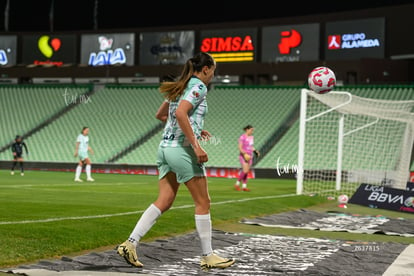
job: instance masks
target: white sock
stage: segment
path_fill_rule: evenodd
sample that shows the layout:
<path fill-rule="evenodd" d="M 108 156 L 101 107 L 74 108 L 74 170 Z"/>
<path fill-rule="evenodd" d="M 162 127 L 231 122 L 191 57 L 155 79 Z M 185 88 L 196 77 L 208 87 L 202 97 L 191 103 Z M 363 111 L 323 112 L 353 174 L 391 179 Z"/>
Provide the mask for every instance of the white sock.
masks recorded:
<path fill-rule="evenodd" d="M 239 186 L 240 185 L 240 181 L 237 180 L 235 185 Z"/>
<path fill-rule="evenodd" d="M 158 218 L 161 214 L 161 212 L 158 207 L 157 207 L 153 204 L 151 204 L 145 211 L 139 219 L 128 240 L 134 244 L 136 246 L 141 238 L 148 232 L 155 223 Z"/>
<path fill-rule="evenodd" d="M 242 188 L 247 188 L 247 183 L 243 183 L 242 186 Z"/>
<path fill-rule="evenodd" d="M 82 166 L 78 165 L 76 168 L 75 179 L 79 179 L 82 171 Z"/>
<path fill-rule="evenodd" d="M 88 164 L 85 169 L 86 173 L 88 179 L 91 178 L 91 166 L 92 165 Z"/>
<path fill-rule="evenodd" d="M 201 245 L 202 255 L 207 256 L 213 253 L 212 244 L 212 227 L 210 214 L 202 215 L 197 215 L 196 213 L 195 218 L 196 229 L 197 231 L 200 239 Z"/>

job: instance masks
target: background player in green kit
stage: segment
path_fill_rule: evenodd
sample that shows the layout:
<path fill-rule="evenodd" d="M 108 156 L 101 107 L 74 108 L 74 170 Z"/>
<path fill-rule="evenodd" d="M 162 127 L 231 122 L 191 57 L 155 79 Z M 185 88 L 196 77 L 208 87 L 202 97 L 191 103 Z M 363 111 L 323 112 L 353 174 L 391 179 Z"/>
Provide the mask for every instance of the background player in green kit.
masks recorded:
<path fill-rule="evenodd" d="M 91 176 L 91 161 L 88 154 L 90 151 L 92 155 L 93 154 L 93 150 L 92 149 L 89 145 L 89 128 L 87 127 L 83 127 L 81 134 L 78 135 L 76 142 L 75 152 L 74 155 L 75 157 L 79 157 L 79 162 L 77 167 L 76 168 L 75 177 L 75 181 L 78 182 L 82 182 L 81 178 L 80 177 L 82 170 L 84 164 L 85 166 L 85 170 L 87 177 L 87 181 L 94 181 L 94 180 Z"/>
<path fill-rule="evenodd" d="M 139 267 L 144 265 L 138 260 L 136 249 L 140 239 L 146 234 L 155 223 L 159 216 L 172 206 L 181 183 L 185 183 L 195 203 L 195 223 L 201 244 L 201 260 L 200 264 L 203 269 L 215 267 L 224 268 L 234 264 L 234 260 L 221 257 L 212 252 L 212 228 L 210 214 L 210 200 L 204 163 L 208 161 L 208 156 L 198 141 L 202 138 L 208 139 L 210 132 L 203 130 L 204 118 L 207 112 L 207 86 L 214 76 L 216 64 L 212 56 L 206 53 L 199 53 L 187 61 L 181 74 L 176 82 L 163 82 L 160 87 L 160 92 L 164 94 L 166 100 L 161 104 L 156 114 L 156 118 L 166 123 L 161 141 L 158 148 L 157 163 L 159 174 L 159 191 L 158 198 L 143 213 L 129 237 L 125 242 L 118 246 L 117 251 L 130 264 Z"/>

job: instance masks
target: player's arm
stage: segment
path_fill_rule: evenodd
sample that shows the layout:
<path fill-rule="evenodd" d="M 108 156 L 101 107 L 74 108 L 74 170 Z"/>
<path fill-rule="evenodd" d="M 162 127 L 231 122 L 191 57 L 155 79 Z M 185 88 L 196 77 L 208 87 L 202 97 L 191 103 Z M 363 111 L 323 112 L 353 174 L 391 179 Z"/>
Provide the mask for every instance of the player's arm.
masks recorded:
<path fill-rule="evenodd" d="M 239 141 L 238 147 L 240 152 L 240 153 L 246 161 L 249 161 L 251 157 L 250 155 L 243 150 L 243 145 L 242 141 Z"/>
<path fill-rule="evenodd" d="M 95 154 L 94 153 L 93 149 L 89 146 L 88 145 L 88 150 L 91 154 Z"/>
<path fill-rule="evenodd" d="M 14 143 L 11 147 L 12 152 L 13 156 L 16 156 L 16 150 L 15 145 Z"/>
<path fill-rule="evenodd" d="M 197 157 L 197 161 L 200 163 L 208 162 L 208 155 L 204 150 L 199 143 L 197 138 L 192 129 L 188 115 L 191 110 L 192 110 L 193 106 L 190 102 L 186 100 L 182 100 L 177 108 L 176 113 L 176 118 L 179 125 L 185 136 L 190 143 Z"/>
<path fill-rule="evenodd" d="M 164 101 L 160 106 L 156 113 L 155 118 L 163 122 L 166 122 L 168 117 L 169 107 L 169 103 L 168 101 Z"/>
<path fill-rule="evenodd" d="M 239 141 L 238 146 L 240 154 L 242 154 L 244 156 L 246 154 L 247 154 L 243 149 L 243 145 L 242 141 Z"/>
<path fill-rule="evenodd" d="M 77 157 L 78 155 L 78 151 L 80 142 L 76 142 L 75 149 L 75 151 L 74 156 Z"/>
<path fill-rule="evenodd" d="M 26 154 L 28 155 L 29 154 L 28 149 L 26 143 L 23 142 L 22 144 L 25 149 Z"/>

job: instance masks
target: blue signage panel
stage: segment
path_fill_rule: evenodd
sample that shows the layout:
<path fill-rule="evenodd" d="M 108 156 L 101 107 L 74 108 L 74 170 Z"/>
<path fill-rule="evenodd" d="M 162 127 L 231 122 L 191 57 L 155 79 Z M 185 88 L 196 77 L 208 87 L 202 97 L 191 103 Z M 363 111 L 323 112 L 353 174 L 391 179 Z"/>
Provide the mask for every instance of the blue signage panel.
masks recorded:
<path fill-rule="evenodd" d="M 324 47 L 326 60 L 345 60 L 365 58 L 384 58 L 385 30 L 385 18 L 370 18 L 368 19 L 352 20 L 332 22 L 328 22 L 326 25 L 325 36 L 325 43 Z"/>
<path fill-rule="evenodd" d="M 135 33 L 114 33 L 112 34 L 85 34 L 81 35 L 81 54 L 80 63 L 89 65 L 90 66 L 115 65 L 134 65 L 135 51 Z"/>
<path fill-rule="evenodd" d="M 0 38 L 0 66 L 11 66 L 16 65 L 17 51 L 17 36 L 13 35 L 1 35 Z"/>

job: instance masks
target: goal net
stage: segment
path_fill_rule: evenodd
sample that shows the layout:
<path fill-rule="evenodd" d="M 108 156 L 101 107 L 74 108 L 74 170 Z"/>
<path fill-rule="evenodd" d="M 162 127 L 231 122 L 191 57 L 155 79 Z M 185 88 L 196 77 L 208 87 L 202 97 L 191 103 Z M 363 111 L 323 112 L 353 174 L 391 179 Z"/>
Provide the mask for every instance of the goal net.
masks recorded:
<path fill-rule="evenodd" d="M 297 194 L 316 194 L 326 196 L 336 196 L 343 193 L 351 196 L 362 183 L 387 186 L 400 189 L 405 189 L 408 179 L 414 140 L 414 101 L 400 101 L 382 100 L 359 97 L 348 92 L 333 91 L 322 95 L 302 88 L 300 123 L 297 182 Z"/>

